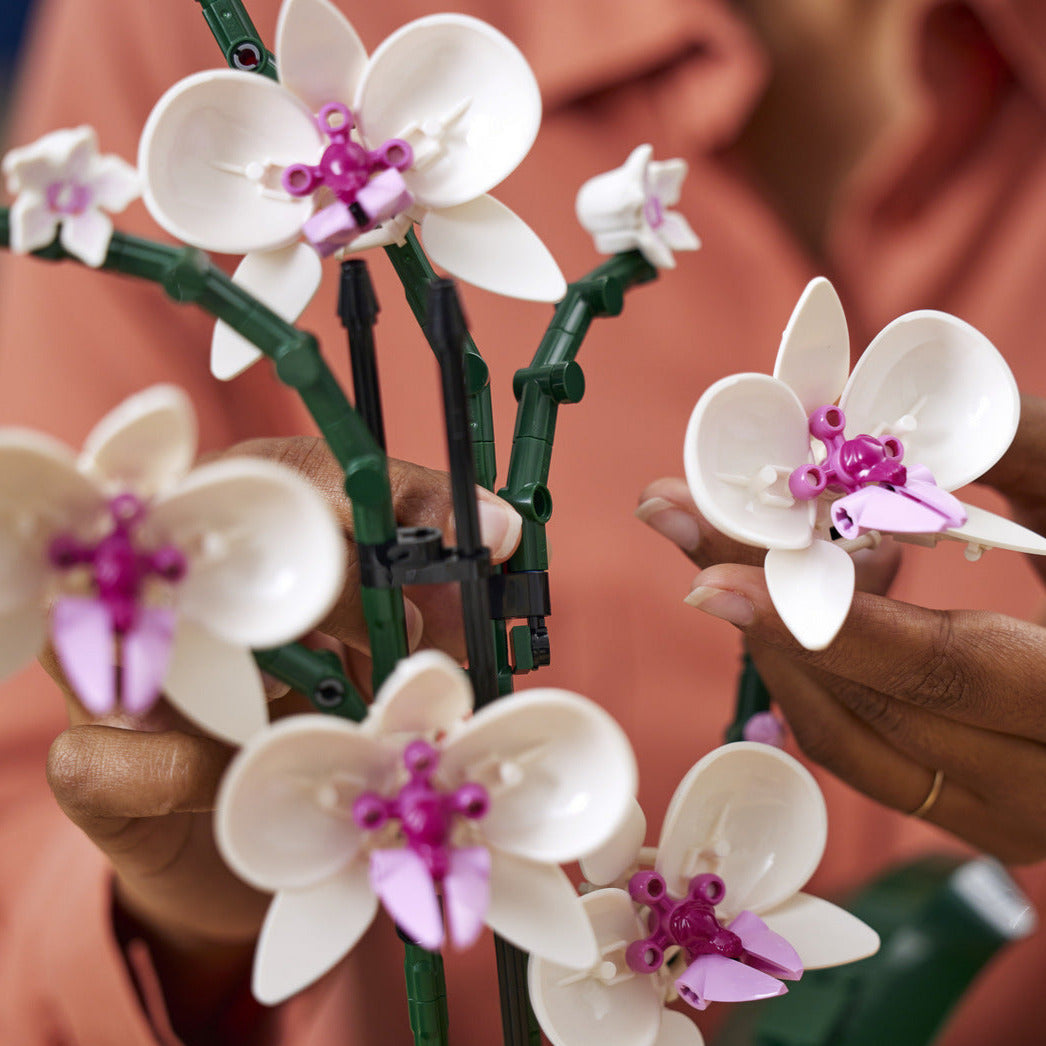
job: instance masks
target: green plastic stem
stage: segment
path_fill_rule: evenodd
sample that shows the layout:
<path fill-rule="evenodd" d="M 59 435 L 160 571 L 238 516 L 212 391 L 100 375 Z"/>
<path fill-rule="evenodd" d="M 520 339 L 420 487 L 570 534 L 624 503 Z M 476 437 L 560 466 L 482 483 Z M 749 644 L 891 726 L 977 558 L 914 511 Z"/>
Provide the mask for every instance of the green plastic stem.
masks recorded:
<path fill-rule="evenodd" d="M 321 712 L 360 722 L 367 716 L 367 706 L 361 695 L 344 673 L 337 655 L 331 651 L 314 651 L 293 642 L 277 648 L 255 651 L 253 657 L 260 668 L 284 682 L 300 693 L 310 698 Z"/>

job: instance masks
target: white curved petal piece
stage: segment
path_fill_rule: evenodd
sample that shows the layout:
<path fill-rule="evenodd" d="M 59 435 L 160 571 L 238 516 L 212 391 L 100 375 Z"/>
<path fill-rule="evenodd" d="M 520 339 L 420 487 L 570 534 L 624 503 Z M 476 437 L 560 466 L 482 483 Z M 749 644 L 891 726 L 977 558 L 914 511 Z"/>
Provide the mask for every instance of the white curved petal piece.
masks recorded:
<path fill-rule="evenodd" d="M 388 37 L 374 53 L 359 86 L 354 107 L 365 142 L 373 149 L 390 138 L 403 138 L 413 147 L 415 162 L 404 177 L 419 203 L 428 208 L 452 207 L 482 195 L 506 178 L 527 154 L 538 132 L 541 114 L 540 92 L 533 74 L 523 55 L 509 39 L 486 23 L 464 15 L 438 14 L 412 21 Z"/>
<path fill-rule="evenodd" d="M 88 266 L 97 268 L 105 261 L 114 229 L 111 219 L 97 209 L 89 208 L 78 214 L 65 217 L 61 222 L 60 239 L 61 244 L 69 253 L 78 258 Z"/>
<path fill-rule="evenodd" d="M 834 404 L 842 392 L 850 371 L 849 338 L 845 314 L 835 289 L 827 279 L 819 277 L 811 281 L 804 290 L 784 331 L 772 375 L 788 385 L 797 394 L 807 416 L 819 407 Z"/>
<path fill-rule="evenodd" d="M 343 873 L 306 889 L 280 891 L 271 903 L 258 941 L 252 979 L 252 992 L 264 1005 L 277 1005 L 318 979 L 349 953 L 373 920 L 378 902 L 367 881 L 365 864 L 359 862 Z"/>
<path fill-rule="evenodd" d="M 314 885 L 346 868 L 358 855 L 365 835 L 352 819 L 352 803 L 362 791 L 384 789 L 396 765 L 397 753 L 378 744 L 349 723 L 313 714 L 286 718 L 254 736 L 232 761 L 220 785 L 215 816 L 216 840 L 225 860 L 239 877 L 262 890 L 293 889 Z"/>
<path fill-rule="evenodd" d="M 122 211 L 135 199 L 141 195 L 141 181 L 136 168 L 117 156 L 99 156 L 94 159 L 90 172 L 90 185 L 95 205 L 114 213 Z"/>
<path fill-rule="evenodd" d="M 0 611 L 0 679 L 5 679 L 30 663 L 44 646 L 47 632 L 47 621 L 41 605 L 13 605 Z"/>
<path fill-rule="evenodd" d="M 648 143 L 636 147 L 620 167 L 597 175 L 582 184 L 575 199 L 575 212 L 581 226 L 596 238 L 598 250 L 601 236 L 637 229 L 643 222 L 642 210 L 646 197 L 647 169 L 653 154 L 653 146 Z"/>
<path fill-rule="evenodd" d="M 787 385 L 764 374 L 740 374 L 720 380 L 703 393 L 689 420 L 683 450 L 687 482 L 699 510 L 715 528 L 746 544 L 767 548 L 804 548 L 811 543 L 816 509 L 815 501 L 795 501 L 789 492 L 788 479 L 793 470 L 811 460 L 807 418 L 798 399 Z"/>
<path fill-rule="evenodd" d="M 489 291 L 511 297 L 537 301 L 558 301 L 566 294 L 566 281 L 553 257 L 538 236 L 512 211 L 490 196 L 482 196 L 467 203 L 451 208 L 429 211 L 421 221 L 421 233 L 425 248 L 434 262 L 456 277 Z"/>
<path fill-rule="evenodd" d="M 241 745 L 268 725 L 268 716 L 263 681 L 249 649 L 239 644 L 230 644 L 196 622 L 182 617 L 177 623 L 170 665 L 163 682 L 163 689 L 171 704 L 209 733 L 235 745 Z"/>
<path fill-rule="evenodd" d="M 662 1022 L 663 1002 L 656 977 L 632 973 L 625 961 L 625 947 L 643 935 L 644 929 L 626 892 L 614 889 L 594 891 L 581 899 L 597 939 L 600 957 L 594 968 L 582 972 L 536 957 L 531 958 L 528 970 L 530 998 L 541 1029 L 554 1046 L 588 1046 L 596 1041 L 603 1046 L 655 1046 Z M 679 1044 L 700 1044 L 700 1039 L 680 1039 Z"/>
<path fill-rule="evenodd" d="M 646 832 L 646 818 L 637 800 L 633 798 L 625 818 L 617 832 L 601 847 L 580 859 L 581 871 L 588 883 L 601 886 L 615 883 L 637 863 Z"/>
<path fill-rule="evenodd" d="M 226 459 L 195 469 L 172 495 L 157 501 L 146 524 L 158 540 L 172 543 L 187 556 L 190 568 L 178 587 L 180 613 L 203 624 L 227 641 L 255 648 L 268 648 L 300 638 L 323 618 L 342 591 L 346 552 L 341 530 L 327 504 L 312 485 L 291 469 L 264 460 L 243 457 Z"/>
<path fill-rule="evenodd" d="M 904 314 L 878 334 L 857 364 L 839 403 L 847 418 L 847 435 L 887 433 L 898 437 L 904 446 L 904 464 L 927 466 L 942 489 L 953 490 L 978 478 L 1002 456 L 1016 433 L 1020 409 L 1018 387 L 1004 359 L 984 335 L 959 318 L 932 310 Z"/>
<path fill-rule="evenodd" d="M 157 222 L 175 238 L 206 250 L 237 254 L 282 247 L 296 239 L 313 209 L 312 197 L 293 197 L 285 192 L 279 180 L 284 168 L 292 163 L 316 163 L 323 149 L 323 138 L 306 106 L 284 87 L 256 74 L 216 69 L 185 78 L 163 95 L 149 116 L 139 145 L 139 166 L 143 180 L 145 204 Z"/>
<path fill-rule="evenodd" d="M 413 220 L 407 213 L 394 216 L 370 231 L 355 238 L 344 250 L 346 254 L 351 255 L 364 252 L 375 247 L 403 243 L 407 234 L 413 226 Z"/>
<path fill-rule="evenodd" d="M 1046 555 L 1046 538 L 1010 520 L 981 508 L 963 503 L 967 516 L 967 521 L 963 526 L 947 530 L 943 536 L 968 543 L 981 549 L 997 548 L 1039 555 Z"/>
<path fill-rule="evenodd" d="M 31 190 L 26 190 L 16 199 L 10 208 L 10 248 L 15 253 L 28 253 L 49 245 L 54 238 L 59 226 L 58 218 L 48 205 L 41 195 Z"/>
<path fill-rule="evenodd" d="M 438 651 L 422 651 L 400 661 L 379 689 L 363 727 L 368 733 L 388 736 L 400 733 L 427 734 L 450 730 L 472 713 L 473 695 L 468 676 L 450 657 Z"/>
<path fill-rule="evenodd" d="M 770 929 L 785 938 L 799 954 L 804 970 L 819 969 L 857 961 L 877 953 L 881 941 L 875 930 L 842 908 L 822 899 L 799 892 L 783 904 L 762 914 L 762 919 Z"/>
<path fill-rule="evenodd" d="M 822 650 L 830 644 L 846 620 L 852 601 L 855 584 L 855 570 L 851 556 L 832 541 L 816 539 L 807 548 L 798 550 L 772 549 L 767 553 L 764 568 L 768 591 L 775 608 L 785 625 L 800 644 L 810 650 Z"/>
<path fill-rule="evenodd" d="M 238 267 L 233 277 L 235 283 L 249 292 L 283 319 L 291 323 L 295 322 L 316 293 L 322 279 L 322 263 L 316 251 L 306 243 L 295 243 L 277 250 L 248 253 Z M 264 355 L 256 346 L 221 320 L 215 324 L 211 348 L 211 372 L 217 379 L 224 381 L 237 377 Z"/>
<path fill-rule="evenodd" d="M 52 538 L 68 533 L 88 540 L 98 539 L 97 527 L 108 517 L 105 496 L 96 484 L 78 471 L 72 451 L 59 441 L 31 430 L 9 428 L 0 430 L 0 550 L 0 610 L 42 601 L 45 583 L 52 570 L 48 557 L 48 547 Z"/>
<path fill-rule="evenodd" d="M 339 10 L 327 0 L 284 0 L 280 10 L 275 39 L 279 82 L 301 99 L 314 114 L 327 104 L 336 101 L 351 107 L 359 81 L 367 64 L 366 51 L 354 28 Z"/>
<path fill-rule="evenodd" d="M 187 474 L 196 455 L 198 430 L 192 403 L 181 388 L 161 383 L 141 391 L 125 400 L 101 419 L 87 436 L 79 460 L 80 469 L 95 478 L 113 493 L 129 491 L 144 499 L 151 499 L 173 486 Z"/>
<path fill-rule="evenodd" d="M 526 860 L 503 852 L 492 851 L 490 901 L 486 916 L 487 925 L 495 932 L 528 953 L 577 970 L 589 969 L 599 960 L 599 951 L 591 923 L 573 886 L 560 867 Z"/>
<path fill-rule="evenodd" d="M 536 689 L 518 693 L 513 699 L 488 705 L 445 743 L 440 764 L 440 779 L 451 789 L 472 780 L 486 787 L 490 798 L 490 809 L 479 824 L 482 835 L 492 847 L 536 861 L 563 863 L 594 851 L 619 830 L 630 812 L 637 785 L 636 761 L 626 736 L 614 720 L 595 703 L 564 690 Z"/>
<path fill-rule="evenodd" d="M 663 1011 L 660 1030 L 653 1046 L 704 1046 L 704 1039 L 696 1025 L 684 1014 L 667 1009 Z"/>
<path fill-rule="evenodd" d="M 721 920 L 746 908 L 758 913 L 782 903 L 803 887 L 819 864 L 826 842 L 827 818 L 823 797 L 811 774 L 792 757 L 774 747 L 755 742 L 735 742 L 711 751 L 688 772 L 673 795 L 662 829 L 656 864 L 672 896 L 683 897 L 693 875 L 711 872 L 723 878 L 727 892 L 717 914 Z"/>

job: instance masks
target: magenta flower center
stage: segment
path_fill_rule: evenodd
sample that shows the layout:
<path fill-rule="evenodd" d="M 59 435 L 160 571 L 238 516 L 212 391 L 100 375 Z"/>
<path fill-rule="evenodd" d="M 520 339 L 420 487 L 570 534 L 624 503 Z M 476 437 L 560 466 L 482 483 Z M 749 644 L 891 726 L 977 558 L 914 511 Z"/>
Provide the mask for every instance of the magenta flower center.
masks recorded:
<path fill-rule="evenodd" d="M 89 187 L 72 180 L 54 181 L 48 185 L 45 194 L 48 208 L 54 213 L 66 216 L 74 216 L 83 213 L 91 204 L 93 195 Z"/>

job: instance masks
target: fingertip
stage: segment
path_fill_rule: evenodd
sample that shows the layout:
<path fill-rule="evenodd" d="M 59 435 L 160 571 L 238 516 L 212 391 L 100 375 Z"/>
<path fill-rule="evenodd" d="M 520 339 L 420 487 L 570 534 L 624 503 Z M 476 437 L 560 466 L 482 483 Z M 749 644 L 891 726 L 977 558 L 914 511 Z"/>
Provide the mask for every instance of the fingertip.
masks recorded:
<path fill-rule="evenodd" d="M 424 617 L 419 607 L 408 598 L 404 598 L 404 611 L 409 653 L 415 652 L 421 643 L 424 631 Z"/>
<path fill-rule="evenodd" d="M 695 552 L 701 543 L 701 528 L 696 518 L 671 500 L 659 495 L 654 495 L 641 501 L 634 513 L 637 518 L 687 553 Z"/>
<path fill-rule="evenodd" d="M 500 563 L 507 559 L 515 550 L 519 543 L 523 520 L 519 513 L 507 502 L 482 488 L 478 488 L 480 495 L 477 500 L 481 538 L 485 546 L 490 549 L 492 563 Z"/>

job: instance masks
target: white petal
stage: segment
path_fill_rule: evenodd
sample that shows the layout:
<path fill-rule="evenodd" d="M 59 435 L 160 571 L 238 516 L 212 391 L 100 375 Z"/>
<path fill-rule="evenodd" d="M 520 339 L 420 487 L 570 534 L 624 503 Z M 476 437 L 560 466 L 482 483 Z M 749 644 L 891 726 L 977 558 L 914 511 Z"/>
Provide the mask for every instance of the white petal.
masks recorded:
<path fill-rule="evenodd" d="M 512 211 L 491 197 L 484 196 L 462 205 L 427 213 L 421 222 L 421 232 L 425 247 L 434 263 L 444 268 L 454 276 L 481 288 L 507 296 L 536 301 L 559 301 L 566 292 L 566 282 L 552 255 L 533 231 Z"/>
<path fill-rule="evenodd" d="M 689 1017 L 682 1013 L 667 1009 L 663 1011 L 660 1032 L 653 1046 L 704 1046 L 704 1040 L 698 1028 Z"/>
<path fill-rule="evenodd" d="M 354 724 L 318 715 L 304 715 L 283 719 L 253 737 L 231 763 L 220 786 L 215 817 L 216 838 L 223 857 L 237 875 L 263 891 L 315 885 L 348 866 L 358 854 L 365 835 L 352 819 L 352 804 L 361 791 L 385 789 L 398 755 L 362 734 Z"/>
<path fill-rule="evenodd" d="M 679 201 L 682 185 L 688 172 L 688 163 L 679 157 L 665 161 L 651 162 L 647 169 L 647 182 L 648 192 L 657 198 L 664 207 L 670 207 Z"/>
<path fill-rule="evenodd" d="M 963 503 L 963 507 L 967 514 L 967 521 L 963 526 L 946 531 L 944 536 L 965 542 L 981 548 L 1000 548 L 1034 554 L 1046 554 L 1046 538 L 1010 520 L 981 508 Z"/>
<path fill-rule="evenodd" d="M 13 604 L 11 608 L 0 611 L 0 679 L 5 679 L 30 663 L 44 646 L 47 632 L 47 621 L 41 606 Z"/>
<path fill-rule="evenodd" d="M 247 253 L 232 278 L 236 284 L 249 292 L 283 319 L 291 323 L 296 321 L 318 289 L 322 276 L 322 264 L 316 251 L 305 243 L 295 243 L 277 250 Z M 251 342 L 219 319 L 215 326 L 211 349 L 211 371 L 216 378 L 225 381 L 237 376 L 262 357 L 263 353 Z"/>
<path fill-rule="evenodd" d="M 241 745 L 267 725 L 268 717 L 264 687 L 259 670 L 248 648 L 226 642 L 195 622 L 182 617 L 178 622 L 170 665 L 162 687 L 170 702 L 189 718 L 209 733 L 233 744 Z"/>
<path fill-rule="evenodd" d="M 377 909 L 377 900 L 367 883 L 365 866 L 361 862 L 345 873 L 304 890 L 285 890 L 276 895 L 269 909 L 258 941 L 252 981 L 252 992 L 262 1004 L 275 1005 L 282 1002 L 318 979 L 350 951 L 372 922 Z"/>
<path fill-rule="evenodd" d="M 236 254 L 281 247 L 295 240 L 313 208 L 312 197 L 292 197 L 283 190 L 279 178 L 286 165 L 317 162 L 324 141 L 307 108 L 290 91 L 262 76 L 229 70 L 198 73 L 179 82 L 162 97 L 152 111 L 142 135 L 139 150 L 139 167 L 144 183 L 144 200 L 155 220 L 174 237 L 204 249 Z"/>
<path fill-rule="evenodd" d="M 400 661 L 380 688 L 366 720 L 365 728 L 369 733 L 392 735 L 399 733 L 426 734 L 449 730 L 457 725 L 473 710 L 473 695 L 471 685 L 466 674 L 450 657 L 437 651 L 425 651 Z"/>
<path fill-rule="evenodd" d="M 354 108 L 366 143 L 374 149 L 389 138 L 405 138 L 415 151 L 415 164 L 406 175 L 408 186 L 425 208 L 452 207 L 480 196 L 505 179 L 529 151 L 540 125 L 541 103 L 538 85 L 523 55 L 510 40 L 486 23 L 463 15 L 440 14 L 412 21 L 387 38 L 376 50 L 360 84 Z"/>
<path fill-rule="evenodd" d="M 630 812 L 637 782 L 634 756 L 624 732 L 606 712 L 593 702 L 563 690 L 533 689 L 487 706 L 448 740 L 441 755 L 440 778 L 451 787 L 475 780 L 489 790 L 490 809 L 479 825 L 484 838 L 495 848 L 534 860 L 558 863 L 574 860 L 600 847 L 619 829 Z"/>
<path fill-rule="evenodd" d="M 338 102 L 351 107 L 359 81 L 367 62 L 366 51 L 354 28 L 339 10 L 325 0 L 284 0 L 280 10 L 276 34 L 276 53 L 279 81 L 316 113 L 327 103 Z"/>
<path fill-rule="evenodd" d="M 89 266 L 97 268 L 104 262 L 113 233 L 113 223 L 104 213 L 94 208 L 89 208 L 78 214 L 64 217 L 61 223 L 60 242 L 66 250 Z"/>
<path fill-rule="evenodd" d="M 90 168 L 89 179 L 94 204 L 110 212 L 120 212 L 141 194 L 141 181 L 135 168 L 118 156 L 96 157 Z"/>
<path fill-rule="evenodd" d="M 846 620 L 852 601 L 855 583 L 855 571 L 851 556 L 831 541 L 816 539 L 807 548 L 797 550 L 771 549 L 767 554 L 764 565 L 767 587 L 774 606 L 785 625 L 800 644 L 810 650 L 822 650 L 831 643 Z"/>
<path fill-rule="evenodd" d="M 796 949 L 806 970 L 830 967 L 860 960 L 876 953 L 881 941 L 875 930 L 845 910 L 824 900 L 807 894 L 800 893 L 771 911 L 762 912 L 761 917 L 769 928 L 782 936 Z"/>
<path fill-rule="evenodd" d="M 740 374 L 720 380 L 703 393 L 690 418 L 683 448 L 687 481 L 699 511 L 719 530 L 746 544 L 769 548 L 803 548 L 810 544 L 816 508 L 814 501 L 803 502 L 792 499 L 787 482 L 792 470 L 811 460 L 806 414 L 788 385 L 762 374 Z"/>
<path fill-rule="evenodd" d="M 597 962 L 599 953 L 593 929 L 579 897 L 562 869 L 525 860 L 502 852 L 492 851 L 491 896 L 486 921 L 490 928 L 524 951 L 574 969 L 588 969 Z"/>
<path fill-rule="evenodd" d="M 187 474 L 196 455 L 197 441 L 197 424 L 192 404 L 185 392 L 176 386 L 163 384 L 150 387 L 126 399 L 99 421 L 87 436 L 79 461 L 82 470 L 110 487 L 113 493 L 131 491 L 143 499 L 151 499 L 176 483 Z"/>
<path fill-rule="evenodd" d="M 246 457 L 225 459 L 194 470 L 172 495 L 156 502 L 147 525 L 158 539 L 172 543 L 187 555 L 190 568 L 178 587 L 180 613 L 201 622 L 226 641 L 263 649 L 297 639 L 323 618 L 342 591 L 346 549 L 340 528 L 319 492 L 295 471 L 270 462 Z"/>
<path fill-rule="evenodd" d="M 827 279 L 820 277 L 811 281 L 804 290 L 784 331 L 775 364 L 774 376 L 788 385 L 797 394 L 807 416 L 819 407 L 835 403 L 845 386 L 850 368 L 849 341 L 846 319 L 836 291 Z"/>
<path fill-rule="evenodd" d="M 663 216 L 663 220 L 657 231 L 666 244 L 674 251 L 685 250 L 696 250 L 700 248 L 701 242 L 684 216 L 674 211 L 669 211 Z"/>
<path fill-rule="evenodd" d="M 554 1046 L 588 1046 L 597 1042 L 604 1046 L 651 1046 L 655 1043 L 662 1020 L 662 997 L 655 977 L 633 973 L 624 961 L 624 947 L 645 934 L 630 898 L 623 890 L 600 890 L 583 896 L 582 903 L 596 936 L 601 957 L 592 970 L 585 974 L 537 957 L 531 957 L 528 972 L 530 999 L 541 1028 Z"/>
<path fill-rule="evenodd" d="M 622 244 L 636 236 L 644 223 L 643 208 L 646 198 L 646 171 L 654 147 L 645 143 L 635 148 L 623 165 L 613 170 L 599 174 L 585 182 L 578 191 L 575 202 L 576 215 L 583 228 L 595 236 L 598 250 L 613 250 L 599 246 L 602 235 L 620 236 Z"/>
<path fill-rule="evenodd" d="M 1002 456 L 1016 432 L 1020 410 L 1018 387 L 1004 359 L 983 334 L 956 317 L 941 312 L 924 311 L 907 314 L 892 322 L 875 338 L 858 363 L 839 403 L 847 418 L 847 433 L 878 435 L 884 431 L 902 439 L 905 464 L 922 464 L 931 470 L 938 485 L 950 491 L 979 477 Z"/>
<path fill-rule="evenodd" d="M 49 245 L 53 240 L 59 224 L 58 216 L 49 208 L 44 197 L 33 191 L 25 191 L 15 201 L 10 210 L 10 247 L 14 253 L 28 253 Z"/>
<path fill-rule="evenodd" d="M 638 802 L 633 798 L 630 804 L 628 813 L 618 830 L 601 848 L 581 858 L 580 865 L 582 873 L 587 881 L 595 885 L 605 885 L 615 883 L 637 863 L 646 832 L 646 818 Z"/>
<path fill-rule="evenodd" d="M 727 890 L 720 911 L 732 914 L 746 908 L 759 913 L 786 900 L 804 886 L 821 860 L 826 840 L 827 820 L 823 796 L 809 772 L 790 756 L 773 747 L 753 742 L 736 742 L 714 750 L 692 767 L 675 792 L 663 825 L 656 865 L 673 897 L 683 896 L 693 875 L 711 872 L 723 878 Z"/>
<path fill-rule="evenodd" d="M 10 151 L 4 156 L 2 169 L 8 180 L 8 190 L 13 193 L 18 193 L 26 189 L 45 190 L 49 182 L 69 177 L 74 158 L 90 157 L 97 150 L 97 137 L 93 128 L 84 125 L 73 129 L 63 129 L 46 134 L 33 143 Z"/>

